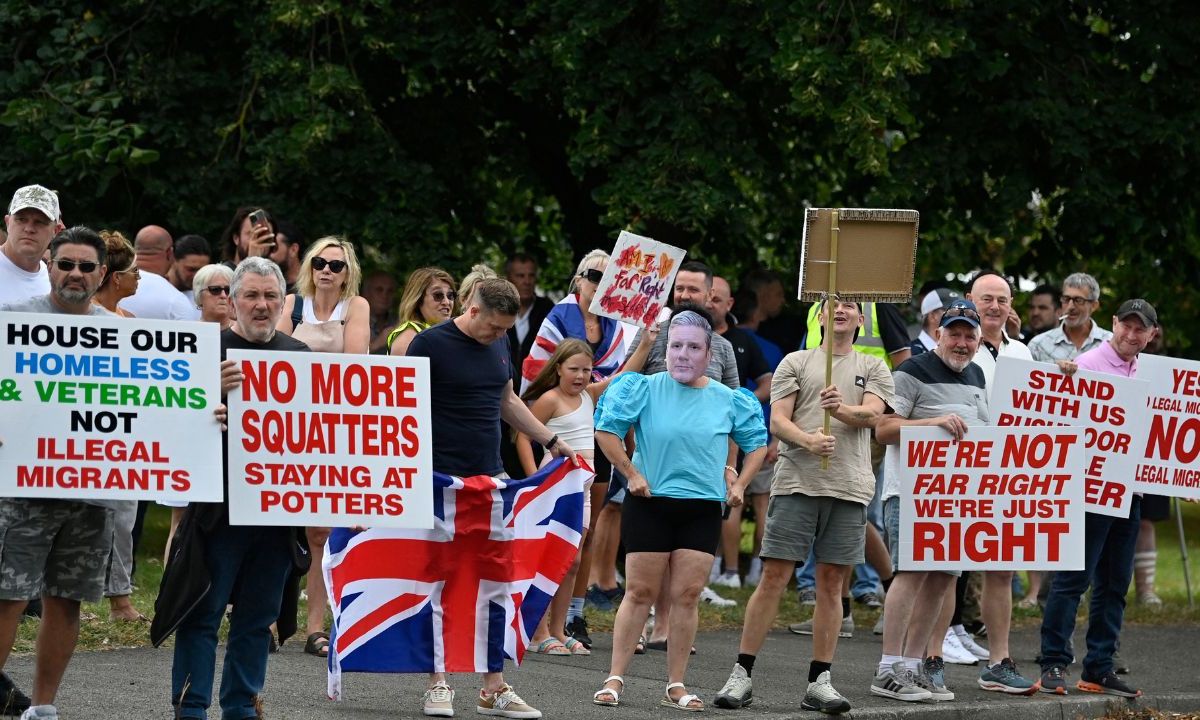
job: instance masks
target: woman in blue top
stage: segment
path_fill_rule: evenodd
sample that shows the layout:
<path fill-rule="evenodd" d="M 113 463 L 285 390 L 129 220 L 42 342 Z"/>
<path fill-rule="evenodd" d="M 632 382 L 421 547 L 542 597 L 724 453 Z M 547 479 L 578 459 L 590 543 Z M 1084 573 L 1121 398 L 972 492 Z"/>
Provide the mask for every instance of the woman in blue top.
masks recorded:
<path fill-rule="evenodd" d="M 688 693 L 682 682 L 696 630 L 698 597 L 707 579 L 721 534 L 722 501 L 739 507 L 746 484 L 757 472 L 766 453 L 767 434 L 759 402 L 746 390 L 735 391 L 704 376 L 711 356 L 711 325 L 697 313 L 686 311 L 674 316 L 668 329 L 667 372 L 648 376 L 628 372 L 616 378 L 599 401 L 596 413 L 596 444 L 628 481 L 628 494 L 623 510 L 622 536 L 626 549 L 626 593 L 616 617 L 610 675 L 594 698 L 595 704 L 617 706 L 624 683 L 621 676 L 632 658 L 637 638 L 657 593 L 663 573 L 670 569 L 673 612 L 668 637 L 668 684 L 662 704 L 683 710 L 698 711 L 705 707 L 698 697 Z M 727 483 L 724 467 L 730 437 L 746 452 L 743 470 L 734 483 Z M 632 460 L 626 454 L 622 440 L 631 426 L 638 444 Z"/>

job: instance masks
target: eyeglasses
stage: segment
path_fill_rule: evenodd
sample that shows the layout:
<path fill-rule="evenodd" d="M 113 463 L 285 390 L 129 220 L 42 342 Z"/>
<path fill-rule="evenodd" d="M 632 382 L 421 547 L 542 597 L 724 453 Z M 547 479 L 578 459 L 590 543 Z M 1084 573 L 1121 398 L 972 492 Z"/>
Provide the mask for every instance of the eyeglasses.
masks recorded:
<path fill-rule="evenodd" d="M 58 259 L 53 261 L 59 270 L 65 272 L 72 272 L 77 266 L 82 273 L 87 274 L 94 272 L 100 266 L 98 262 L 84 261 L 77 261 L 65 259 Z"/>
<path fill-rule="evenodd" d="M 978 312 L 966 307 L 951 307 L 944 312 L 942 318 L 942 322 L 945 323 L 947 318 L 956 318 L 960 317 L 977 322 L 981 320 Z"/>
<path fill-rule="evenodd" d="M 452 291 L 444 292 L 439 290 L 431 293 L 431 297 L 435 302 L 440 303 L 446 300 L 453 302 L 457 299 L 458 295 L 456 291 Z"/>
<path fill-rule="evenodd" d="M 314 270 L 319 271 L 323 270 L 328 266 L 331 272 L 335 274 L 341 273 L 347 266 L 346 262 L 342 260 L 335 260 L 329 261 L 320 257 L 314 257 L 311 264 Z"/>
<path fill-rule="evenodd" d="M 1085 305 L 1095 301 L 1094 299 L 1085 297 L 1063 295 L 1061 298 L 1063 305 Z"/>
<path fill-rule="evenodd" d="M 215 295 L 230 294 L 230 286 L 225 286 L 216 285 L 212 286 L 208 286 L 204 289 L 211 295 Z"/>
<path fill-rule="evenodd" d="M 595 284 L 599 284 L 603 277 L 603 271 L 594 268 L 585 270 L 579 273 L 579 277 L 583 278 Z"/>

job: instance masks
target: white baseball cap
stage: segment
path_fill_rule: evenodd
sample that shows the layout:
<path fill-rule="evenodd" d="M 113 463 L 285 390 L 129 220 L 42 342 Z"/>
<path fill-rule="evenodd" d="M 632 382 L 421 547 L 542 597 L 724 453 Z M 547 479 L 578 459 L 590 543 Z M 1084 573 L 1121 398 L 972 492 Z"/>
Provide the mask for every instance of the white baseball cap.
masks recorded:
<path fill-rule="evenodd" d="M 15 192 L 8 209 L 8 214 L 12 215 L 24 209 L 32 208 L 41 212 L 53 221 L 59 220 L 61 215 L 58 198 L 55 192 L 40 185 L 28 185 L 20 188 Z"/>
<path fill-rule="evenodd" d="M 934 311 L 940 309 L 946 309 L 956 300 L 962 299 L 961 293 L 947 288 L 938 288 L 927 293 L 924 297 L 921 304 L 921 313 L 922 317 L 928 315 Z"/>

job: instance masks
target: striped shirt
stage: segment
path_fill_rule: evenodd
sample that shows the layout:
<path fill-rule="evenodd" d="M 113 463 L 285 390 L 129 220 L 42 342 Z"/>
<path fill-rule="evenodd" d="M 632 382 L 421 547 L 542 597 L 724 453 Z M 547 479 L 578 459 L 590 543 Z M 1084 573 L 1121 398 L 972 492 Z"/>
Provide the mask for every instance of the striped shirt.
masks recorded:
<path fill-rule="evenodd" d="M 1079 349 L 1066 335 L 1062 325 L 1052 329 L 1032 339 L 1028 346 L 1034 360 L 1041 362 L 1055 362 L 1061 360 L 1073 360 L 1083 353 L 1094 349 L 1112 337 L 1112 332 L 1102 328 L 1092 320 L 1090 332 Z"/>

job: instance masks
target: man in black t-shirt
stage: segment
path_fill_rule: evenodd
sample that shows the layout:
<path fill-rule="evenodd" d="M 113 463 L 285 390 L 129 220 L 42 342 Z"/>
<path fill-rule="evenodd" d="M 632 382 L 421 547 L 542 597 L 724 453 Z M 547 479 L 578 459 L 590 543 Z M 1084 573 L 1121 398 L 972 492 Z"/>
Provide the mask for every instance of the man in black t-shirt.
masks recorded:
<path fill-rule="evenodd" d="M 758 342 L 749 333 L 734 326 L 730 314 L 734 309 L 734 302 L 730 285 L 723 277 L 714 276 L 708 306 L 713 318 L 713 328 L 715 332 L 729 341 L 733 348 L 740 382 L 743 387 L 754 388 L 753 392 L 760 402 L 769 402 L 771 385 L 773 373 L 763 354 Z M 709 578 L 714 584 L 737 588 L 742 587 L 739 572 L 739 560 L 742 529 L 742 506 L 730 509 L 728 517 L 723 520 L 721 548 Z M 737 467 L 740 473 L 741 456 L 739 452 Z"/>
<path fill-rule="evenodd" d="M 537 441 L 555 456 L 574 456 L 572 448 L 539 422 L 513 390 L 513 376 L 506 332 L 516 323 L 520 300 L 516 288 L 506 279 L 495 278 L 481 281 L 471 295 L 470 304 L 459 317 L 419 333 L 408 347 L 407 356 L 430 357 L 431 420 L 434 470 L 460 476 L 504 474 L 500 454 L 500 420 Z M 528 705 L 505 682 L 501 671 L 483 674 L 484 687 L 477 701 L 478 713 L 520 718 L 541 718 L 541 712 Z M 453 694 L 443 673 L 433 673 L 424 699 L 425 715 L 453 715 Z"/>
<path fill-rule="evenodd" d="M 221 503 L 195 503 L 188 511 L 202 542 L 207 560 L 206 567 L 185 568 L 189 574 L 207 573 L 211 587 L 178 625 L 172 670 L 172 702 L 178 718 L 207 718 L 212 692 L 218 631 L 227 605 L 233 604 L 220 695 L 223 717 L 262 717 L 259 695 L 264 687 L 271 634 L 270 626 L 279 616 L 285 584 L 293 567 L 293 550 L 303 548 L 296 540 L 296 528 L 228 525 L 228 499 Z M 244 378 L 238 365 L 224 358 L 229 349 L 268 351 L 308 351 L 306 344 L 275 331 L 285 298 L 285 280 L 278 266 L 266 258 L 252 257 L 239 262 L 230 288 L 237 319 L 232 327 L 221 334 L 221 380 L 223 397 L 239 387 Z M 181 591 L 165 581 L 161 595 Z M 223 444 L 227 464 L 227 438 Z"/>

